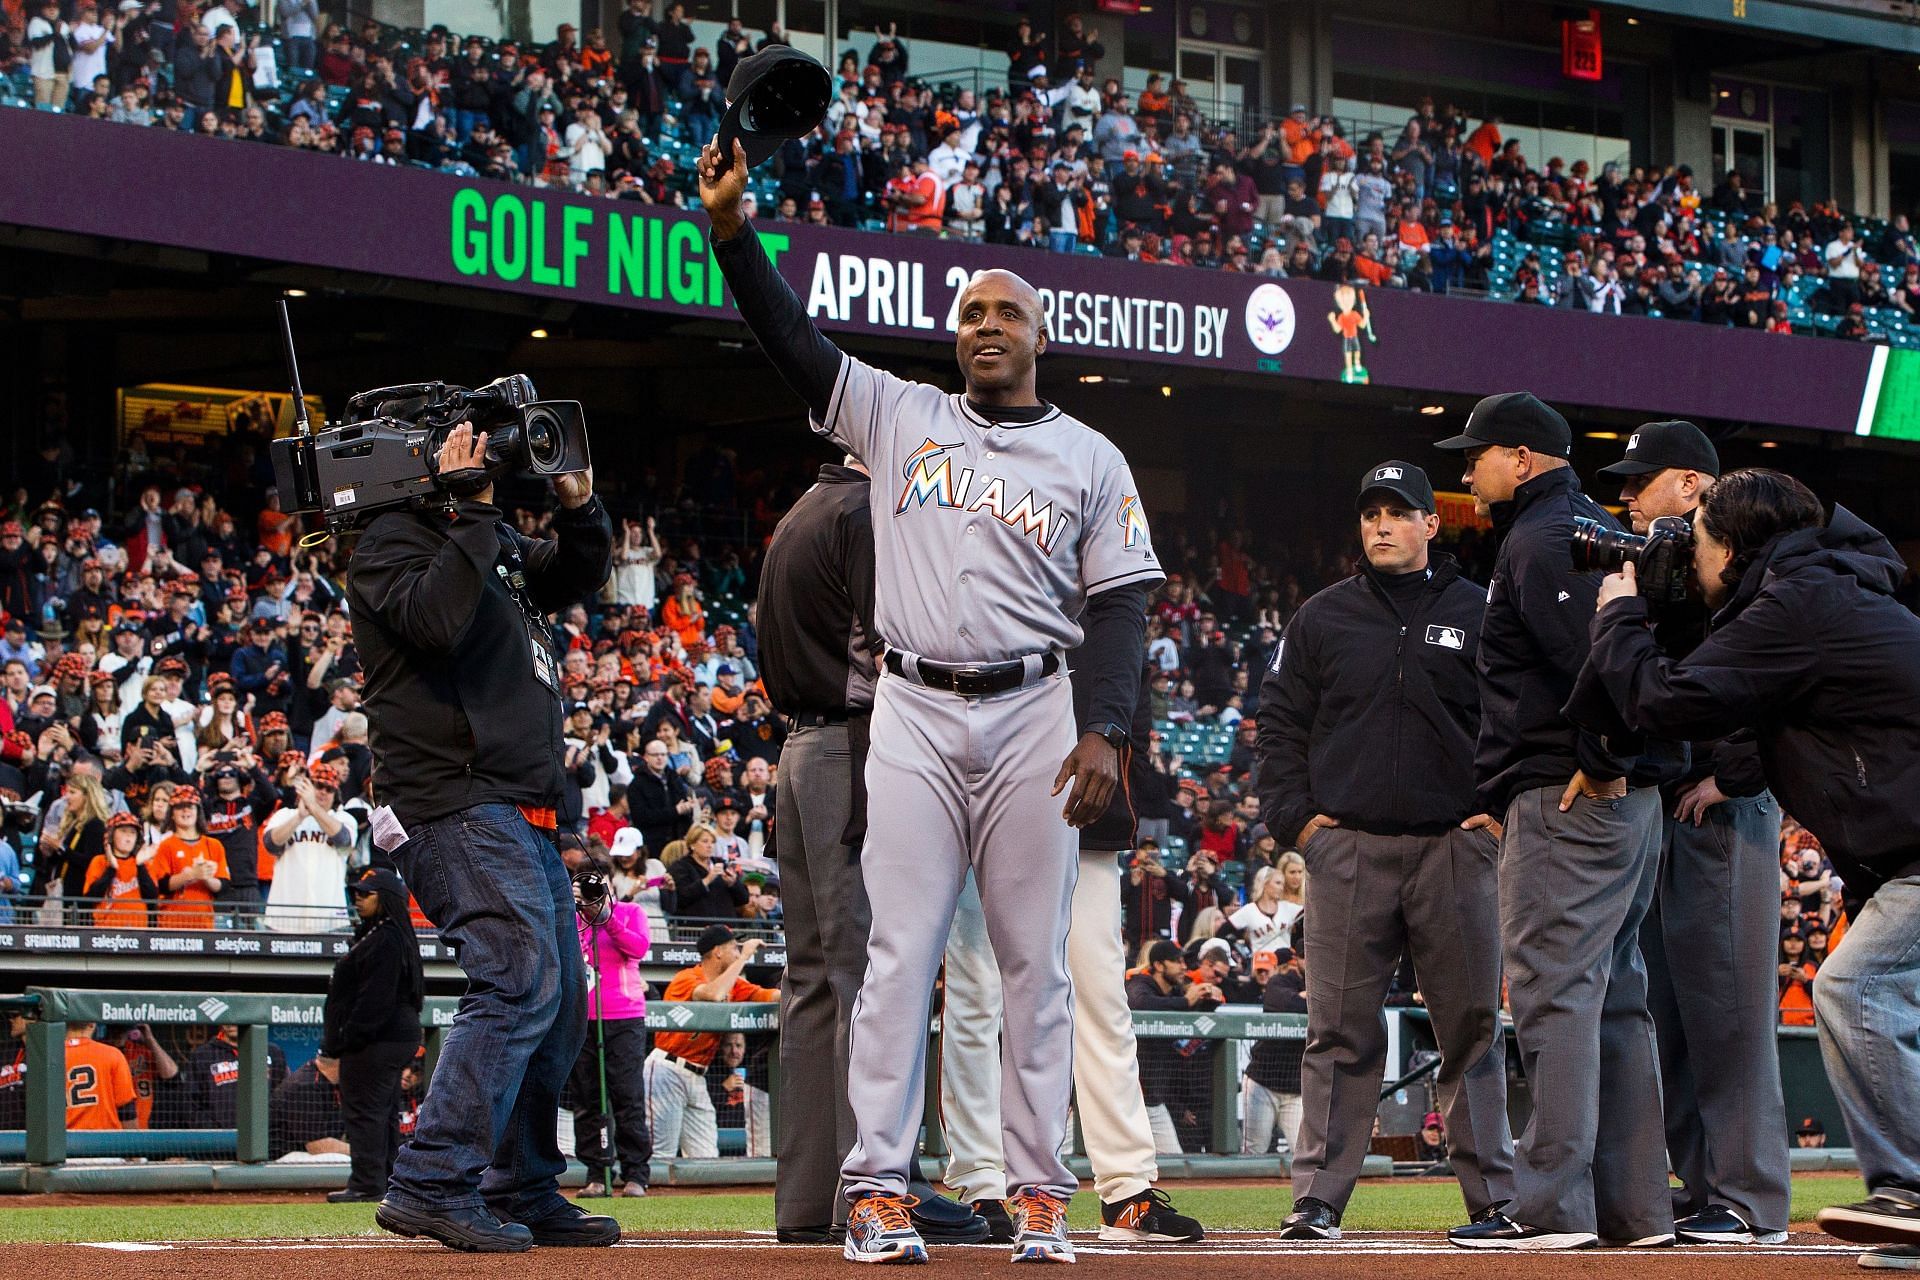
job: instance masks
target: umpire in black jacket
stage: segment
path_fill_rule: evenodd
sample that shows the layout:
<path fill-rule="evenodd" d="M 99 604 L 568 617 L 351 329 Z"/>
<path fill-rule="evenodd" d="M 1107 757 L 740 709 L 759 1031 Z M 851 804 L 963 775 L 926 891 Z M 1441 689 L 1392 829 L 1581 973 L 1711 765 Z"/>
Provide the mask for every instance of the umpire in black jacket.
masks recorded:
<path fill-rule="evenodd" d="M 1307 967 L 1308 1038 L 1300 1078 L 1302 1117 L 1291 1166 L 1295 1206 L 1281 1233 L 1289 1239 L 1333 1239 L 1368 1150 L 1388 1046 L 1382 1005 L 1404 950 L 1411 952 L 1442 1056 L 1438 1095 L 1448 1123 L 1449 1153 L 1471 1216 L 1512 1199 L 1512 1148 L 1506 1113 L 1504 1036 L 1500 1026 L 1500 951 L 1494 823 L 1476 808 L 1471 760 L 1481 712 L 1474 666 L 1486 596 L 1447 555 L 1429 555 L 1439 525 L 1430 481 L 1417 465 L 1388 460 L 1362 473 L 1358 500 L 1362 571 L 1308 599 L 1291 621 L 1261 686 L 1257 785 L 1267 828 L 1295 845 L 1309 865 L 1314 946 Z"/>
<path fill-rule="evenodd" d="M 1570 543 L 1576 517 L 1618 526 L 1582 491 L 1569 463 L 1571 431 L 1562 415 L 1525 392 L 1489 396 L 1475 405 L 1464 433 L 1439 445 L 1465 454 L 1465 480 L 1503 538 L 1489 587 L 1477 661 L 1482 712 L 1475 759 L 1479 809 L 1500 819 L 1499 913 L 1509 1004 L 1534 1110 L 1517 1150 L 1514 1203 L 1449 1233 L 1462 1248 L 1580 1249 L 1604 1239 L 1632 1245 L 1671 1244 L 1674 1229 L 1658 1095 L 1658 1069 L 1638 934 L 1653 895 L 1658 866 L 1660 802 L 1656 788 L 1628 788 L 1634 758 L 1618 756 L 1601 735 L 1576 728 L 1562 713 L 1587 654 L 1587 626 L 1601 575 L 1572 573 Z"/>
<path fill-rule="evenodd" d="M 340 1109 L 353 1165 L 346 1190 L 328 1194 L 329 1203 L 378 1201 L 386 1190 L 398 1149 L 402 1070 L 412 1061 L 421 1043 L 424 975 L 404 882 L 390 868 L 368 867 L 350 885 L 355 917 L 353 947 L 335 963 L 325 1002 L 321 1057 L 337 1060 Z"/>
<path fill-rule="evenodd" d="M 1682 778 L 1663 788 L 1662 850 L 1656 896 L 1639 937 L 1649 981 L 1649 1008 L 1657 1029 L 1664 1120 L 1671 1165 L 1683 1185 L 1673 1193 L 1678 1238 L 1691 1243 L 1777 1243 L 1785 1239 L 1790 1201 L 1789 1140 L 1777 1048 L 1780 811 L 1765 782 L 1751 732 L 1694 742 Z M 1717 449 L 1699 428 L 1686 420 L 1647 423 L 1630 436 L 1622 458 L 1600 472 L 1618 479 L 1634 532 L 1644 536 L 1658 517 L 1691 517 L 1721 471 Z M 1696 638 L 1706 630 L 1707 606 L 1698 602 L 1663 616 L 1663 629 L 1682 630 Z"/>
<path fill-rule="evenodd" d="M 536 1243 L 612 1244 L 620 1235 L 614 1219 L 583 1216 L 557 1189 L 566 1164 L 555 1139 L 559 1097 L 586 1034 L 585 979 L 570 881 L 552 839 L 562 788 L 561 693 L 546 616 L 596 591 L 610 570 L 611 528 L 588 471 L 556 478 L 555 540 L 530 541 L 502 521 L 490 487 L 458 501 L 453 514 L 398 509 L 377 516 L 362 535 L 349 565 L 347 591 L 367 678 L 366 699 L 375 764 L 374 844 L 397 864 L 425 913 L 456 948 L 470 984 L 438 1062 L 413 1138 L 402 1151 L 375 1221 L 403 1235 L 423 1235 L 471 1251 L 521 1251 Z M 484 440 L 465 423 L 452 431 L 439 457 L 440 474 L 472 471 L 484 465 Z"/>
<path fill-rule="evenodd" d="M 1708 639 L 1679 660 L 1656 650 L 1631 564 L 1601 590 L 1589 664 L 1629 725 L 1647 732 L 1699 738 L 1753 730 L 1768 783 L 1791 813 L 1819 838 L 1845 882 L 1851 924 L 1844 942 L 1822 966 L 1813 992 L 1825 1065 L 1871 1196 L 1867 1202 L 1821 1210 L 1819 1224 L 1845 1240 L 1920 1245 L 1920 1059 L 1911 1032 L 1918 1017 L 1913 958 L 1920 950 L 1920 639 L 1920 621 L 1893 597 L 1907 567 L 1888 539 L 1840 506 L 1826 520 L 1817 498 L 1799 482 L 1774 471 L 1745 470 L 1723 476 L 1704 497 L 1695 516 L 1694 566 L 1708 605 L 1716 610 Z"/>

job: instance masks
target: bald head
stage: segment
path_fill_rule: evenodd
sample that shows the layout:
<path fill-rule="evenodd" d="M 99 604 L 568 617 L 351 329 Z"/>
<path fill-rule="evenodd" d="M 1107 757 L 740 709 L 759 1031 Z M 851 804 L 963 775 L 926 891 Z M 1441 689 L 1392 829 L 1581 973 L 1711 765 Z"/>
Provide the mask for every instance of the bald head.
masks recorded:
<path fill-rule="evenodd" d="M 1046 318 L 1041 296 L 1033 286 L 1017 274 L 999 268 L 974 273 L 964 290 L 959 303 L 956 355 L 970 399 L 982 404 L 1029 407 L 1040 403 L 1035 386 L 1035 362 L 1046 346 Z"/>

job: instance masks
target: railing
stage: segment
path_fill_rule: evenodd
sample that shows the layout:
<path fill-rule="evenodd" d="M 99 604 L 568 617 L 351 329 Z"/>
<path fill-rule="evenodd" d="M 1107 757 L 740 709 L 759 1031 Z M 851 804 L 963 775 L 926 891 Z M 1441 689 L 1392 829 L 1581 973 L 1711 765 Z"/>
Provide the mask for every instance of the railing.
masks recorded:
<path fill-rule="evenodd" d="M 325 1000 L 314 995 L 134 991 L 31 987 L 11 1004 L 37 1008 L 38 1020 L 29 1024 L 26 1045 L 27 1109 L 24 1134 L 0 1134 L 0 1161 L 21 1159 L 32 1166 L 58 1166 L 73 1158 L 184 1158 L 266 1164 L 270 1149 L 269 1036 L 275 1031 L 319 1026 Z M 63 1044 L 71 1021 L 167 1028 L 238 1027 L 233 1128 L 143 1129 L 68 1132 L 63 1121 L 72 1100 Z M 1240 1150 L 1240 1074 L 1245 1062 L 1245 1041 L 1305 1039 L 1305 1016 L 1219 1010 L 1209 1013 L 1135 1013 L 1135 1030 L 1141 1038 L 1216 1042 L 1204 1097 L 1193 1103 L 1211 1107 L 1213 1118 L 1205 1149 L 1168 1156 L 1236 1156 Z M 656 1003 L 649 1007 L 646 1022 L 651 1031 L 773 1033 L 780 1027 L 774 1004 Z M 458 1003 L 452 999 L 429 998 L 421 1014 L 425 1046 L 421 1086 L 425 1089 Z M 775 1130 L 782 1097 L 777 1054 L 768 1054 L 766 1082 Z M 925 1150 L 929 1158 L 946 1154 L 936 1107 L 928 1107 Z M 929 1097 L 937 1096 L 938 1044 L 929 1055 Z M 927 1031 L 935 1039 L 941 1033 L 937 1019 Z M 696 1180 L 713 1180 L 710 1170 L 692 1175 Z"/>

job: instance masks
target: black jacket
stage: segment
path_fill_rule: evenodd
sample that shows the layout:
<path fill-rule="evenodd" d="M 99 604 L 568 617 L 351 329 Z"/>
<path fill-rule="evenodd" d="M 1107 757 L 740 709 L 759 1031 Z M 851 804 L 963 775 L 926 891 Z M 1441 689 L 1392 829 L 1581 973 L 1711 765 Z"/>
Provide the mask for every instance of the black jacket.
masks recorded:
<path fill-rule="evenodd" d="M 632 822 L 641 832 L 645 848 L 656 858 L 667 844 L 680 838 L 691 826 L 691 814 L 679 812 L 676 806 L 692 794 L 685 779 L 670 769 L 658 778 L 643 764 L 635 772 L 627 791 Z"/>
<path fill-rule="evenodd" d="M 677 901 L 676 915 L 682 918 L 706 920 L 726 920 L 735 918 L 748 901 L 749 890 L 744 878 L 738 878 L 731 884 L 716 876 L 709 884 L 705 880 L 706 871 L 689 855 L 675 861 L 669 870 Z"/>
<path fill-rule="evenodd" d="M 1304 1053 L 1305 1037 L 1295 1039 L 1277 1039 L 1256 1041 L 1251 1049 L 1245 1074 L 1256 1083 L 1276 1092 L 1297 1093 L 1301 1090 L 1301 1065 Z M 1283 968 L 1274 972 L 1263 989 L 1262 1004 L 1263 1012 L 1305 1014 L 1307 1010 L 1304 994 L 1305 974 Z"/>
<path fill-rule="evenodd" d="M 507 543 L 523 563 L 527 592 L 538 609 L 549 614 L 578 601 L 601 586 L 610 572 L 611 526 L 598 497 L 577 508 L 555 510 L 556 540 L 531 541 L 502 523 L 496 506 L 464 499 L 451 522 L 437 512 L 395 511 L 375 517 L 353 552 L 347 583 L 358 649 L 366 671 L 365 709 L 369 717 L 377 801 L 391 805 L 409 829 L 481 803 L 499 802 L 556 807 L 562 793 L 561 696 L 535 677 L 533 644 L 544 645 L 555 671 L 559 667 L 543 625 L 531 626 L 507 587 Z"/>
<path fill-rule="evenodd" d="M 1180 1054 L 1177 1040 L 1165 1037 L 1140 1037 L 1137 1046 L 1138 1067 L 1144 1099 L 1147 1105 L 1180 1105 L 1193 1098 L 1192 1090 L 1181 1086 L 1193 1084 L 1191 1080 L 1182 1081 L 1182 1068 L 1190 1064 Z M 1172 1012 L 1207 1012 L 1219 1007 L 1220 1002 L 1209 997 L 1190 1005 L 1183 991 L 1163 993 L 1150 974 L 1140 972 L 1127 979 L 1126 991 L 1129 1008 L 1133 1010 Z"/>
<path fill-rule="evenodd" d="M 1481 720 L 1475 757 L 1478 809 L 1502 819 L 1511 800 L 1522 791 L 1543 786 L 1564 786 L 1579 769 L 1597 781 L 1625 777 L 1633 760 L 1612 754 L 1600 734 L 1578 728 L 1562 714 L 1589 649 L 1588 629 L 1602 575 L 1572 572 L 1570 547 L 1574 518 L 1586 518 L 1616 529 L 1621 526 L 1582 490 L 1571 468 L 1563 466 L 1523 483 L 1511 501 L 1493 504 L 1492 517 L 1502 541 L 1488 590 L 1478 653 Z"/>
<path fill-rule="evenodd" d="M 1451 555 L 1434 558 L 1421 590 L 1394 595 L 1370 567 L 1312 596 L 1292 619 L 1262 683 L 1257 743 L 1262 820 L 1284 846 L 1315 813 L 1327 813 L 1345 826 L 1382 834 L 1441 832 L 1476 812 L 1472 757 L 1481 719 L 1475 662 L 1487 593 L 1463 577 Z"/>
<path fill-rule="evenodd" d="M 1717 616 L 1710 636 L 1683 660 L 1664 659 L 1654 647 L 1642 599 L 1617 600 L 1593 619 L 1590 663 L 1630 726 L 1649 732 L 1704 738 L 1753 729 L 1766 779 L 1785 809 L 1817 836 L 1846 883 L 1849 902 L 1856 907 L 1888 879 L 1920 873 L 1920 726 L 1920 621 L 1893 597 L 1907 567 L 1886 537 L 1838 505 L 1826 527 L 1784 534 L 1761 553 Z"/>
<path fill-rule="evenodd" d="M 379 918 L 335 964 L 324 1005 L 321 1054 L 331 1057 L 353 1054 L 378 1043 L 419 1043 L 422 1035 L 421 1018 L 422 996 L 417 975 L 420 967 L 411 929 L 402 931 L 390 918 Z M 415 947 L 411 960 L 407 948 Z"/>

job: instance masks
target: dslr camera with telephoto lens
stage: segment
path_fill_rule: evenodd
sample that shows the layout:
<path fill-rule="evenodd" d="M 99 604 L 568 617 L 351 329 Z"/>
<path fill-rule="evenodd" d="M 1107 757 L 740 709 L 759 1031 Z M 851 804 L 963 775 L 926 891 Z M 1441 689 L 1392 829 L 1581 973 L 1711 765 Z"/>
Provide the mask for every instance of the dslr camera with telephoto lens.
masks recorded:
<path fill-rule="evenodd" d="M 1639 592 L 1653 614 L 1692 602 L 1697 606 L 1703 599 L 1695 577 L 1693 561 L 1693 529 L 1690 521 L 1681 515 L 1654 518 L 1645 537 L 1606 526 L 1594 520 L 1576 518 L 1570 546 L 1573 571 L 1616 573 L 1629 561 L 1635 564 Z"/>

